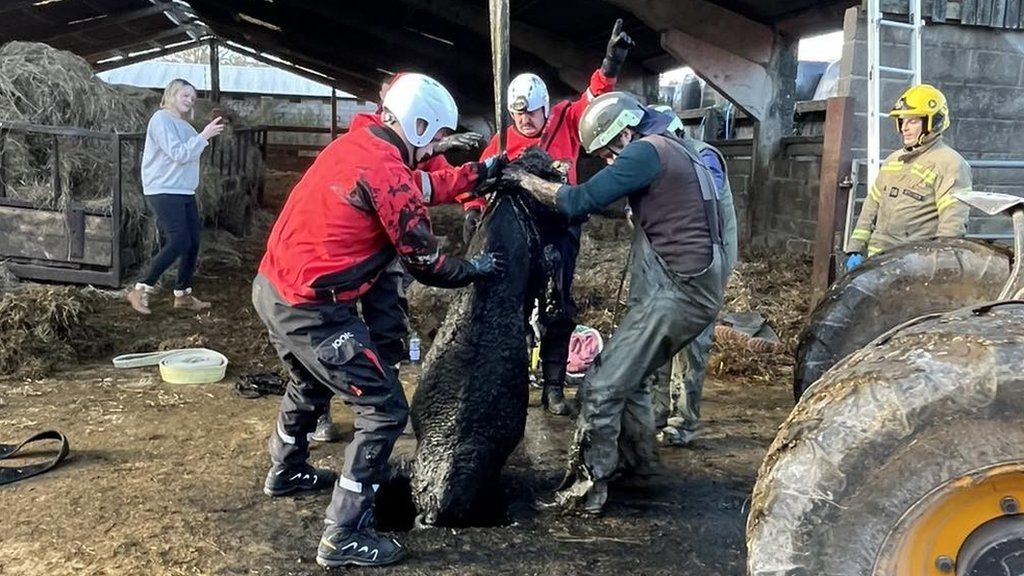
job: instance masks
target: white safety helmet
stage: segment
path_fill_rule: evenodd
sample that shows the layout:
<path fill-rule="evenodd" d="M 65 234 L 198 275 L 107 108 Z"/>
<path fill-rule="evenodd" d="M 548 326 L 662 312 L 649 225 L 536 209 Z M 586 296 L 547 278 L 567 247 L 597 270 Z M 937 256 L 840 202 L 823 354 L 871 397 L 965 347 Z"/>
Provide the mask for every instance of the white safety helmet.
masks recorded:
<path fill-rule="evenodd" d="M 673 119 L 668 126 L 668 131 L 675 133 L 684 129 L 683 125 L 677 114 L 675 112 L 670 106 L 661 104 L 663 105 L 658 105 L 652 106 L 653 109 L 659 112 L 669 115 Z"/>
<path fill-rule="evenodd" d="M 405 133 L 407 139 L 412 146 L 419 148 L 428 145 L 442 128 L 456 130 L 458 118 L 458 109 L 453 97 L 445 87 L 431 77 L 416 73 L 404 73 L 394 80 L 383 99 L 382 106 L 396 118 Z M 426 123 L 423 132 L 417 132 L 418 120 L 422 120 Z"/>
<path fill-rule="evenodd" d="M 508 90 L 508 111 L 513 112 L 531 112 L 543 107 L 545 118 L 549 115 L 550 106 L 548 90 L 543 80 L 537 75 L 530 73 L 524 73 L 517 76 L 510 82 Z"/>

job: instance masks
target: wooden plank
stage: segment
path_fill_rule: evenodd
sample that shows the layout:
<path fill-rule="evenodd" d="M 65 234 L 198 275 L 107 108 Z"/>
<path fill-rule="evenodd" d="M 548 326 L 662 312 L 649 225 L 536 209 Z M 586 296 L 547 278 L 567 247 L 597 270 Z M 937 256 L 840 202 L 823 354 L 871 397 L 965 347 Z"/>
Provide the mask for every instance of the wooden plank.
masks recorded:
<path fill-rule="evenodd" d="M 211 81 L 211 86 L 209 96 L 214 103 L 220 103 L 221 99 L 220 78 L 220 69 L 219 42 L 214 38 L 209 41 L 209 62 Z"/>
<path fill-rule="evenodd" d="M 947 15 L 947 0 L 931 0 L 931 18 L 933 22 L 942 23 L 946 21 Z M 927 10 L 923 10 L 926 15 L 930 12 Z"/>
<path fill-rule="evenodd" d="M 994 28 L 1004 28 L 1008 2 L 1017 0 L 992 0 L 992 11 L 990 23 L 990 26 Z"/>
<path fill-rule="evenodd" d="M 963 0 L 961 7 L 961 23 L 967 25 L 975 25 L 977 21 L 977 0 Z"/>
<path fill-rule="evenodd" d="M 845 224 L 847 195 L 840 187 L 840 183 L 849 173 L 851 164 L 850 145 L 856 120 L 853 99 L 848 97 L 834 97 L 828 99 L 821 166 L 819 200 L 812 275 L 812 309 L 829 286 L 836 274 L 836 263 L 833 256 L 837 232 L 841 234 Z"/>
<path fill-rule="evenodd" d="M 330 137 L 332 141 L 336 139 L 338 135 L 337 100 L 337 90 L 332 87 L 331 96 L 331 120 Z"/>
<path fill-rule="evenodd" d="M 1021 0 L 1007 0 L 1006 5 L 1006 14 L 1004 20 L 1004 27 L 1011 29 L 1020 29 L 1020 8 Z"/>
<path fill-rule="evenodd" d="M 104 272 L 91 270 L 85 270 L 70 268 L 64 268 L 10 261 L 6 263 L 7 268 L 16 276 L 21 279 L 68 283 L 87 284 L 97 286 L 120 287 L 119 276 L 115 271 Z"/>
<path fill-rule="evenodd" d="M 6 197 L 5 172 L 5 164 L 4 160 L 5 152 L 5 145 L 7 138 L 8 130 L 4 129 L 0 124 L 0 198 Z"/>
<path fill-rule="evenodd" d="M 22 208 L 0 206 L 0 258 L 9 257 L 62 262 L 72 262 L 100 266 L 109 266 L 112 262 L 112 251 L 111 218 L 83 214 L 82 220 L 84 240 L 81 247 L 82 258 L 71 258 L 71 244 L 66 227 L 66 217 L 63 213 Z"/>
<path fill-rule="evenodd" d="M 979 26 L 992 26 L 992 18 L 993 0 L 977 0 L 977 17 L 976 24 Z"/>
<path fill-rule="evenodd" d="M 93 138 L 108 140 L 114 139 L 114 135 L 109 132 L 101 132 L 72 127 L 54 126 L 13 122 L 0 121 L 0 130 L 4 130 L 19 134 L 30 133 L 46 134 L 62 136 L 73 136 Z"/>
<path fill-rule="evenodd" d="M 90 34 L 102 29 L 131 22 L 154 15 L 162 13 L 172 6 L 173 2 L 165 2 L 161 0 L 147 7 L 121 12 L 115 12 L 107 13 L 105 17 L 89 19 L 73 24 L 64 23 L 63 29 L 58 33 L 42 38 L 33 40 L 49 44 L 59 43 L 61 39 L 74 34 Z"/>
<path fill-rule="evenodd" d="M 206 43 L 206 39 L 200 39 L 186 43 L 139 55 L 112 60 L 106 62 L 93 65 L 93 69 L 98 72 L 105 71 L 121 67 L 140 62 L 153 60 L 168 55 L 192 49 Z"/>

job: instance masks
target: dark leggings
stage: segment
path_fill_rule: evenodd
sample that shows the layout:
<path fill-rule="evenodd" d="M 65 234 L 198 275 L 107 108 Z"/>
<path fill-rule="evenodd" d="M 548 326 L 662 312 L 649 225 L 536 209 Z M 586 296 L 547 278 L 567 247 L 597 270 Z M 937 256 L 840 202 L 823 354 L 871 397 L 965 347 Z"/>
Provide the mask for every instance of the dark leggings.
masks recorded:
<path fill-rule="evenodd" d="M 146 195 L 147 202 L 156 215 L 161 247 L 159 252 L 151 261 L 149 271 L 142 282 L 153 287 L 165 271 L 172 266 L 175 261 L 179 261 L 177 280 L 173 289 L 182 290 L 189 288 L 196 268 L 200 244 L 200 233 L 201 227 L 195 197 L 191 195 L 167 194 Z"/>
<path fill-rule="evenodd" d="M 540 358 L 544 385 L 564 386 L 571 335 L 575 328 L 577 308 L 571 294 L 577 259 L 580 250 L 581 234 L 581 224 L 571 224 L 566 227 L 563 223 L 561 227 L 547 228 L 541 227 L 541 238 L 544 245 L 552 245 L 558 256 L 558 264 L 554 272 L 554 293 L 547 295 L 555 301 L 543 303 L 540 318 L 543 328 L 540 345 Z M 555 314 L 544 313 L 548 310 L 555 310 Z"/>

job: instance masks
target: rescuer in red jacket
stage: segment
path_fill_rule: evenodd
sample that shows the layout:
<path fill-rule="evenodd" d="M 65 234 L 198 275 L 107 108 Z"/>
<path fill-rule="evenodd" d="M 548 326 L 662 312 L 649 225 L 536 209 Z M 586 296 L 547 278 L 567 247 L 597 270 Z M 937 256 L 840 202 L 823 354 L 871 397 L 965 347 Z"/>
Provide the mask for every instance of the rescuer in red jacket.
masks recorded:
<path fill-rule="evenodd" d="M 506 131 L 508 161 L 514 161 L 530 146 L 538 146 L 547 151 L 569 185 L 577 184 L 576 162 L 580 152 L 579 121 L 591 99 L 614 89 L 619 72 L 633 43 L 629 35 L 621 30 L 622 19 L 615 22 L 601 68 L 592 73 L 587 91 L 574 101 L 563 100 L 551 107 L 547 87 L 541 78 L 531 73 L 520 74 L 511 81 L 508 90 L 508 108 L 513 123 Z M 544 246 L 552 246 L 557 255 L 552 264 L 554 268 L 554 302 L 549 302 L 541 308 L 540 318 L 543 329 L 540 346 L 543 385 L 542 404 L 552 414 L 563 415 L 570 413 L 563 397 L 570 336 L 575 327 L 576 306 L 571 296 L 571 287 L 580 246 L 580 221 L 565 220 L 565 226 L 542 227 L 540 231 Z M 479 224 L 486 201 L 481 197 L 464 202 L 466 213 L 463 235 L 466 245 Z M 481 158 L 489 158 L 498 153 L 498 138 L 496 134 L 482 153 Z"/>
<path fill-rule="evenodd" d="M 396 258 L 422 283 L 442 287 L 460 287 L 496 273 L 500 266 L 493 254 L 481 254 L 468 261 L 441 254 L 431 228 L 420 180 L 411 168 L 432 153 L 433 146 L 456 127 L 457 108 L 448 90 L 431 78 L 418 74 L 405 74 L 394 83 L 383 102 L 382 123 L 346 133 L 328 145 L 294 188 L 272 229 L 253 289 L 253 304 L 290 376 L 269 448 L 272 464 L 263 491 L 273 497 L 334 486 L 332 500 L 326 512 L 326 526 L 316 554 L 320 566 L 385 565 L 399 561 L 406 552 L 398 542 L 375 532 L 373 516 L 374 491 L 388 476 L 388 457 L 408 417 L 408 404 L 394 368 L 382 359 L 367 327 L 367 309 L 357 312 L 357 300 L 374 302 L 379 276 Z M 335 394 L 355 412 L 355 431 L 340 475 L 308 465 L 308 436 Z M 483 171 L 468 178 L 497 177 Z"/>
<path fill-rule="evenodd" d="M 409 282 L 402 267 L 397 259 L 379 276 L 373 298 L 363 297 L 360 302 L 370 335 L 383 361 L 397 368 L 406 355 L 405 340 L 408 333 L 408 305 L 404 287 Z M 476 188 L 479 173 L 485 168 L 475 161 L 454 168 L 442 154 L 450 150 L 474 150 L 482 148 L 487 142 L 483 136 L 472 131 L 447 135 L 434 145 L 433 154 L 417 162 L 415 172 L 425 203 L 433 205 L 453 202 L 453 199 Z M 311 439 L 320 442 L 337 442 L 343 438 L 343 430 L 333 422 L 329 406 L 319 418 Z M 382 119 L 383 107 L 379 106 L 374 112 L 357 114 L 351 119 L 348 132 L 354 132 L 372 126 L 385 126 Z M 391 75 L 382 83 L 380 97 L 382 103 L 389 88 L 403 73 Z"/>

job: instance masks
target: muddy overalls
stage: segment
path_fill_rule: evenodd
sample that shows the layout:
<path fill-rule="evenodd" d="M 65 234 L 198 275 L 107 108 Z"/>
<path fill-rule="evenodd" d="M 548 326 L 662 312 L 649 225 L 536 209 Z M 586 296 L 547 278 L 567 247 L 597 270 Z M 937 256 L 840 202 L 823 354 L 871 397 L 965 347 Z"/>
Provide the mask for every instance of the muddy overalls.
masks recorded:
<path fill-rule="evenodd" d="M 723 282 L 723 260 L 719 219 L 713 178 L 692 148 L 669 136 L 655 135 L 642 138 L 655 148 L 662 166 L 659 177 L 646 188 L 628 195 L 636 223 L 632 245 L 631 283 L 625 316 L 609 342 L 587 373 L 579 391 L 581 402 L 577 438 L 579 464 L 574 475 L 578 484 L 606 482 L 620 466 L 640 470 L 656 462 L 655 433 L 651 393 L 644 380 L 697 337 L 715 319 L 722 304 Z"/>

